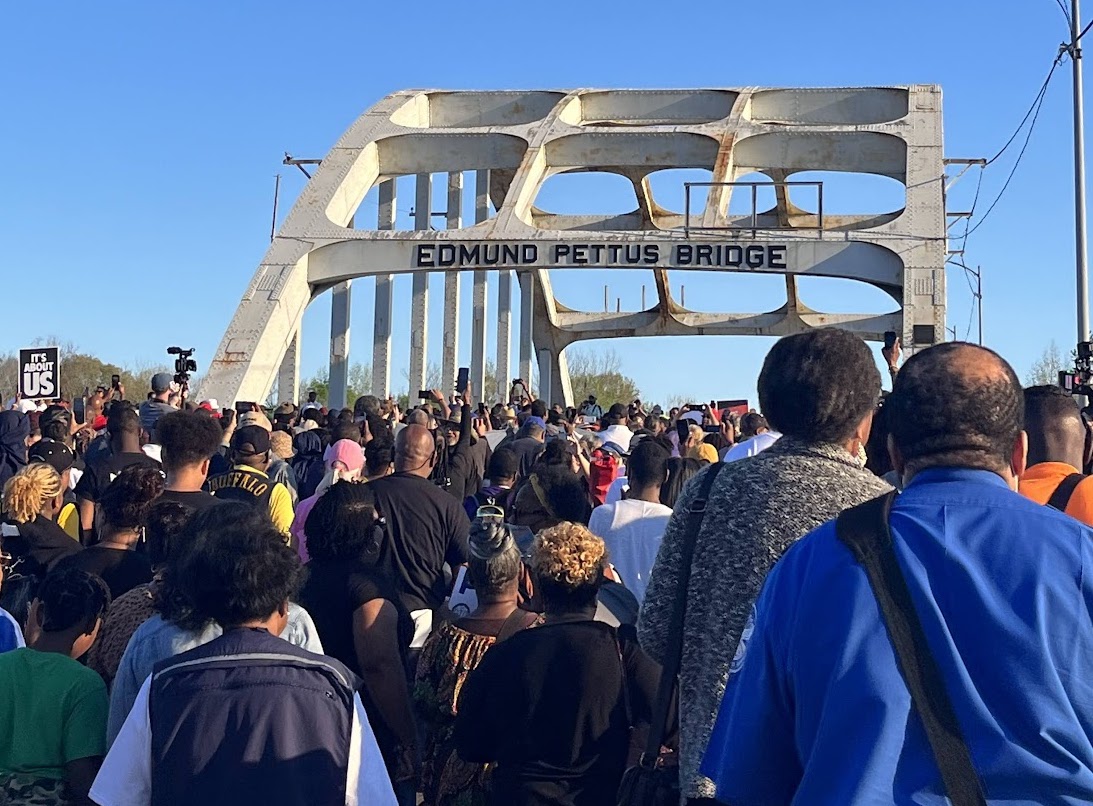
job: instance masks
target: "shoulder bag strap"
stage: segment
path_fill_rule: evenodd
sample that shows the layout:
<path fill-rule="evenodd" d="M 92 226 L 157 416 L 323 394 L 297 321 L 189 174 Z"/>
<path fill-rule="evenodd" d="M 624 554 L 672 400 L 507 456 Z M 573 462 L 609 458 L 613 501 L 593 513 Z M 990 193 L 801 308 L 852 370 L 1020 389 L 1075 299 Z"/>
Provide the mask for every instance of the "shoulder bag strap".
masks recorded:
<path fill-rule="evenodd" d="M 846 511 L 838 517 L 836 529 L 838 538 L 847 546 L 866 572 L 879 607 L 903 677 L 910 693 L 913 705 L 922 722 L 947 793 L 954 806 L 985 806 L 986 800 L 936 659 L 930 651 L 924 630 L 916 612 L 908 585 L 898 564 L 888 520 L 895 493 L 889 494 Z"/>
<path fill-rule="evenodd" d="M 715 480 L 724 466 L 724 462 L 717 462 L 708 470 L 688 511 L 682 542 L 679 572 L 668 630 L 665 653 L 645 752 L 642 757 L 642 765 L 651 767 L 655 764 L 665 737 L 672 696 L 680 668 L 683 639 L 683 629 L 690 575 L 697 538 L 706 510 L 707 501 Z"/>
<path fill-rule="evenodd" d="M 1064 513 L 1072 497 L 1080 483 L 1085 480 L 1086 476 L 1080 473 L 1076 473 L 1070 475 L 1060 483 L 1048 501 L 1047 506 Z"/>

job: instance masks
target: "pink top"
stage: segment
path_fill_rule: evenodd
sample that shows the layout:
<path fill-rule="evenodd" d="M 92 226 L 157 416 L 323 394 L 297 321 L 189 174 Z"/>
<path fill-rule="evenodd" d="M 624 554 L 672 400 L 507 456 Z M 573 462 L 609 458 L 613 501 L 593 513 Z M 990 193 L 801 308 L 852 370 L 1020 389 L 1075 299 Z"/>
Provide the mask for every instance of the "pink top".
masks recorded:
<path fill-rule="evenodd" d="M 364 455 L 361 446 L 352 440 L 339 440 L 328 447 L 324 454 L 324 462 L 328 471 L 340 464 L 345 471 L 361 471 L 364 466 Z M 323 492 L 318 492 L 297 505 L 289 533 L 298 541 L 298 549 L 302 562 L 306 563 L 310 559 L 306 548 L 305 525 L 308 516 Z"/>

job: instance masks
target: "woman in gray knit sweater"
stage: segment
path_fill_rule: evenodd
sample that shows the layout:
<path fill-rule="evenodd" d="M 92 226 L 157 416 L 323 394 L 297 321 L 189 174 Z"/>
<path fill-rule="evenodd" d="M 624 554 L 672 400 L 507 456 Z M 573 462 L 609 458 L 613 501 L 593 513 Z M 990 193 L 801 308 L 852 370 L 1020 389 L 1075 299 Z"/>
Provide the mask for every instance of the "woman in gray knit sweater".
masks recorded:
<path fill-rule="evenodd" d="M 860 456 L 880 393 L 880 376 L 871 351 L 858 336 L 833 328 L 781 338 L 767 355 L 758 382 L 760 405 L 772 428 L 784 434 L 781 440 L 762 454 L 723 467 L 712 488 L 696 545 L 687 593 L 680 681 L 681 781 L 684 797 L 713 797 L 715 788 L 698 771 L 719 707 L 739 639 L 767 572 L 791 544 L 845 509 L 886 493 L 890 486 L 864 469 Z M 644 650 L 662 663 L 672 606 L 680 580 L 681 544 L 688 510 L 700 485 L 700 473 L 680 496 L 662 542 L 640 614 L 639 637 Z"/>

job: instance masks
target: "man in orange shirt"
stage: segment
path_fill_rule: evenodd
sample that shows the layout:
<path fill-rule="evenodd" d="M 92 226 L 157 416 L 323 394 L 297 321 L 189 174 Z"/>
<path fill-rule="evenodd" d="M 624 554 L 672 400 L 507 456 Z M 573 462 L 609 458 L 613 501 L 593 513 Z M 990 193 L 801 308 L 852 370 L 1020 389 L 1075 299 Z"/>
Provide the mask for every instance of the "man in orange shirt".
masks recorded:
<path fill-rule="evenodd" d="M 1025 426 L 1029 442 L 1027 470 L 1019 479 L 1019 491 L 1031 500 L 1054 507 L 1087 524 L 1093 525 L 1093 477 L 1083 476 L 1080 471 L 1093 459 L 1093 433 L 1083 419 L 1077 401 L 1063 389 L 1053 386 L 1037 386 L 1025 389 Z"/>

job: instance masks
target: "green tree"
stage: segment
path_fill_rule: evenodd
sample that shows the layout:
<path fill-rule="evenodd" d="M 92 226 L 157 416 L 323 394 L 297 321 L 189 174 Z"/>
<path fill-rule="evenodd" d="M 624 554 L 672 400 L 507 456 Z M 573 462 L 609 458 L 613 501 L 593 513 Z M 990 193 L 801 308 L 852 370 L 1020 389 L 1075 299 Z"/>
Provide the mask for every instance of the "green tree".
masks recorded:
<path fill-rule="evenodd" d="M 595 396 L 600 404 L 605 410 L 615 402 L 628 403 L 642 396 L 634 380 L 621 372 L 621 360 L 614 350 L 599 351 L 587 350 L 577 350 L 566 353 L 573 395 L 577 402 L 585 400 L 590 394 Z"/>
<path fill-rule="evenodd" d="M 347 400 L 349 407 L 360 396 L 372 393 L 372 368 L 370 364 L 356 362 L 350 365 L 348 376 L 347 391 Z M 329 366 L 322 366 L 313 376 L 307 379 L 301 384 L 300 393 L 302 400 L 306 400 L 308 392 L 316 391 L 318 400 L 329 406 Z"/>
<path fill-rule="evenodd" d="M 1053 339 L 1026 373 L 1024 380 L 1026 386 L 1049 385 L 1057 385 L 1059 378 L 1059 372 L 1067 368 L 1062 353 Z"/>

